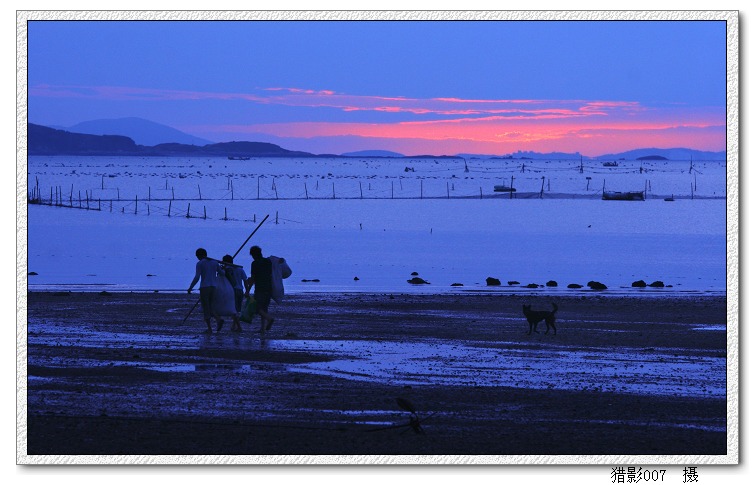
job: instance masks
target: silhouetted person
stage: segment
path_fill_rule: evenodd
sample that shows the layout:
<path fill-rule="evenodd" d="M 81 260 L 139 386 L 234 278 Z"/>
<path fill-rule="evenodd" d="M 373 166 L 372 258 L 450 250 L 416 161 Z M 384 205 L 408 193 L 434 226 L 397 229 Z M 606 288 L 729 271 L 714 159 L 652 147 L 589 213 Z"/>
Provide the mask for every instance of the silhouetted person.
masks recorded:
<path fill-rule="evenodd" d="M 252 286 L 254 286 L 254 296 L 257 306 L 257 313 L 262 317 L 260 333 L 264 334 L 265 331 L 270 329 L 275 319 L 269 316 L 268 310 L 272 294 L 272 263 L 269 259 L 262 256 L 262 252 L 260 246 L 252 246 L 250 249 L 250 254 L 253 258 L 250 275 L 246 283 L 246 290 L 245 294 L 248 296 Z"/>
<path fill-rule="evenodd" d="M 212 305 L 212 299 L 217 283 L 217 274 L 219 270 L 219 266 L 218 261 L 208 258 L 206 250 L 202 248 L 198 248 L 195 253 L 198 260 L 196 267 L 196 274 L 188 289 L 188 293 L 191 293 L 192 289 L 201 279 L 200 286 L 200 300 L 207 328 L 206 333 L 212 333 L 211 321 L 211 317 L 215 316 L 217 323 L 217 329 L 219 332 L 224 323 L 222 319 L 213 312 Z"/>
<path fill-rule="evenodd" d="M 244 297 L 244 290 L 247 276 L 242 266 L 233 265 L 233 257 L 229 255 L 225 255 L 222 259 L 223 263 L 228 263 L 232 265 L 227 267 L 226 274 L 234 289 L 234 296 L 235 308 L 237 313 L 241 312 L 241 309 Z M 234 324 L 232 330 L 237 331 L 241 331 L 241 327 L 237 320 L 234 320 Z"/>

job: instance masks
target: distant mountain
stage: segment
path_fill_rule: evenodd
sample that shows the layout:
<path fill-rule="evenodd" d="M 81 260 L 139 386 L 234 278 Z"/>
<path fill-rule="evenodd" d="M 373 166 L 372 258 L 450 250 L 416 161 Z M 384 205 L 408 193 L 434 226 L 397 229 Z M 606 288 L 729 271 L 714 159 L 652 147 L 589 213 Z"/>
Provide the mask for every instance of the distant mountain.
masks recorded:
<path fill-rule="evenodd" d="M 73 155 L 131 155 L 138 154 L 139 148 L 134 141 L 127 137 L 114 135 L 96 135 L 73 133 L 28 123 L 27 133 L 28 149 L 28 155 L 60 155 L 64 154 Z"/>
<path fill-rule="evenodd" d="M 86 121 L 64 129 L 68 131 L 78 133 L 97 135 L 116 135 L 127 136 L 140 145 L 151 146 L 167 143 L 177 143 L 202 146 L 212 143 L 212 142 L 185 133 L 165 125 L 134 117 L 116 119 L 103 119 Z"/>
<path fill-rule="evenodd" d="M 173 143 L 160 144 L 153 146 L 138 145 L 129 137 L 114 135 L 97 135 L 74 133 L 29 123 L 27 129 L 28 155 L 103 155 L 126 156 L 199 156 L 254 157 L 318 157 L 310 153 L 287 150 L 271 143 L 253 142 L 232 142 L 212 144 L 201 146 Z"/>
<path fill-rule="evenodd" d="M 383 157 L 400 158 L 405 156 L 400 153 L 390 151 L 382 150 L 365 150 L 361 151 L 358 151 L 340 154 L 343 156 L 348 157 Z"/>
<path fill-rule="evenodd" d="M 544 160 L 579 160 L 582 158 L 590 158 L 584 156 L 579 153 L 564 153 L 560 152 L 542 153 L 530 151 L 520 151 L 510 154 L 500 155 L 478 154 L 461 153 L 456 156 L 468 159 L 523 159 L 527 160 L 531 159 Z"/>
<path fill-rule="evenodd" d="M 722 151 L 718 152 L 702 151 L 685 148 L 659 149 L 657 148 L 646 148 L 644 149 L 638 149 L 620 153 L 602 155 L 596 158 L 599 160 L 617 160 L 621 159 L 630 160 L 638 160 L 642 158 L 649 159 L 646 157 L 662 157 L 669 160 L 680 160 L 684 161 L 695 160 L 726 161 L 726 152 Z"/>

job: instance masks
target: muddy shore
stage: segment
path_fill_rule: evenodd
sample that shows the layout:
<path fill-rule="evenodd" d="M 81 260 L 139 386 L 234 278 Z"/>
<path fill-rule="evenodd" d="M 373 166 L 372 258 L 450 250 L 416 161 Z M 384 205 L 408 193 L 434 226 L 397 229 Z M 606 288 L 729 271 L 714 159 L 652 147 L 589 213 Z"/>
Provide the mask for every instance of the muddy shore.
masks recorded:
<path fill-rule="evenodd" d="M 726 299 L 722 297 L 642 297 L 489 295 L 309 294 L 291 295 L 280 305 L 271 305 L 277 322 L 263 338 L 258 332 L 258 322 L 244 325 L 242 333 L 231 332 L 229 323 L 219 332 L 206 336 L 200 310 L 183 320 L 196 301 L 196 295 L 152 293 L 81 293 L 31 292 L 27 300 L 27 455 L 32 458 L 49 455 L 230 455 L 264 463 L 263 455 L 509 455 L 726 455 Z M 536 309 L 549 309 L 554 301 L 558 306 L 555 336 L 541 322 L 537 334 L 528 335 L 521 304 L 528 303 Z"/>

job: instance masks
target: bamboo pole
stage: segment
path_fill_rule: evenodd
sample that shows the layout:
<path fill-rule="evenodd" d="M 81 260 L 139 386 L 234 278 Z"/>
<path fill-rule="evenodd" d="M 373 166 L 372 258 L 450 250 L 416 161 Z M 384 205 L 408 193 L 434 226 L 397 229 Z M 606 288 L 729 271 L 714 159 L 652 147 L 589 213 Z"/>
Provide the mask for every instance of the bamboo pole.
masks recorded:
<path fill-rule="evenodd" d="M 252 237 L 262 225 L 268 218 L 269 214 L 265 216 L 265 217 L 254 230 L 247 238 L 242 244 L 232 257 L 234 259 Z M 184 318 L 183 321 L 184 323 L 199 304 L 201 300 L 197 300 L 197 301 L 191 309 Z M 255 218 L 256 220 L 256 213 Z"/>

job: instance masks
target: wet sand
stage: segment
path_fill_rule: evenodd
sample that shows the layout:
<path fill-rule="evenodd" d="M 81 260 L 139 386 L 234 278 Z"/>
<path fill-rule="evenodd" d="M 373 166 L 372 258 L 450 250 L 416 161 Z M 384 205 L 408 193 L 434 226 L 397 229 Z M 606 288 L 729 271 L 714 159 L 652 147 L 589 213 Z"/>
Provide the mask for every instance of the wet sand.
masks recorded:
<path fill-rule="evenodd" d="M 228 321 L 221 332 L 206 336 L 199 308 L 184 322 L 197 295 L 150 293 L 32 293 L 28 294 L 28 332 L 27 455 L 32 459 L 45 455 L 232 455 L 240 462 L 280 462 L 278 455 L 364 455 L 363 463 L 377 455 L 390 456 L 403 463 L 427 463 L 411 455 L 494 455 L 482 462 L 499 463 L 502 457 L 577 455 L 726 455 L 726 420 L 726 298 L 710 296 L 661 297 L 488 295 L 304 294 L 290 296 L 280 305 L 270 305 L 277 321 L 262 339 L 256 321 L 234 334 Z M 557 302 L 557 334 L 546 333 L 542 322 L 538 334 L 528 335 L 521 304 L 531 303 L 534 309 L 548 309 Z M 414 430 L 405 401 L 414 407 L 419 424 Z M 315 463 L 319 460 L 288 457 L 285 461 Z"/>

